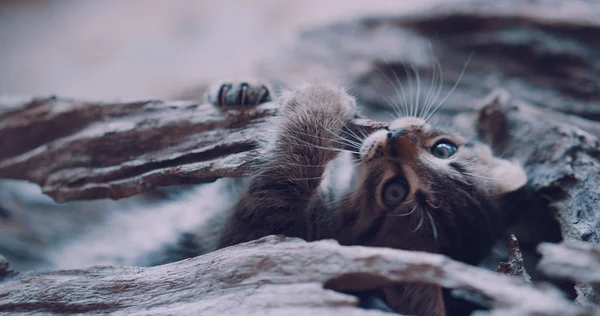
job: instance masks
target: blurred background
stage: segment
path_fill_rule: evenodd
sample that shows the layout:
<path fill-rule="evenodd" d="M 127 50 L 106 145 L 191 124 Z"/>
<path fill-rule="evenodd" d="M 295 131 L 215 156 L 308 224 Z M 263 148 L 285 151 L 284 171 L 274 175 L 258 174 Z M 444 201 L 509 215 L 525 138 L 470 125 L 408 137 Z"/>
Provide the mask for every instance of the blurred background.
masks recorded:
<path fill-rule="evenodd" d="M 37 96 L 54 94 L 59 96 L 92 99 L 171 98 L 198 85 L 225 78 L 248 76 L 257 62 L 266 60 L 295 41 L 301 30 L 335 22 L 370 15 L 405 13 L 425 8 L 439 2 L 431 0 L 411 1 L 306 0 L 298 1 L 258 0 L 254 1 L 234 0 L 217 1 L 179 0 L 114 0 L 92 1 L 68 0 L 0 0 L 0 95 L 18 95 Z M 106 200 L 57 204 L 43 194 L 37 185 L 19 181 L 1 180 L 0 185 L 0 254 L 5 254 L 14 269 L 23 270 L 47 268 L 77 268 L 101 264 L 144 264 L 143 257 L 163 243 L 173 241 L 181 230 L 192 228 L 204 219 L 208 210 L 226 206 L 225 202 L 205 197 L 217 195 L 224 184 L 160 189 L 134 197 L 117 201 Z"/>
<path fill-rule="evenodd" d="M 63 96 L 87 98 L 163 98 L 200 83 L 225 77 L 248 75 L 257 61 L 266 59 L 278 49 L 292 42 L 300 30 L 359 16 L 407 12 L 433 5 L 440 0 L 401 0 L 393 1 L 327 0 L 284 1 L 270 0 L 245 1 L 241 0 L 211 1 L 207 0 L 125 0 L 89 1 L 67 0 L 0 0 L 0 94 L 57 94 Z"/>

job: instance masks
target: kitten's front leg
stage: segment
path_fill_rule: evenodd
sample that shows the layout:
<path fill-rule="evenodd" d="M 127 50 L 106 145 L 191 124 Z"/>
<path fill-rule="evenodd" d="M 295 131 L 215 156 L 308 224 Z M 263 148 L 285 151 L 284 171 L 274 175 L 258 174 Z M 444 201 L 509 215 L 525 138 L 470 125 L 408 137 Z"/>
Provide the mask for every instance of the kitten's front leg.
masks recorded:
<path fill-rule="evenodd" d="M 336 157 L 342 147 L 340 137 L 343 127 L 355 114 L 355 101 L 342 88 L 326 85 L 305 85 L 295 91 L 284 94 L 280 99 L 281 113 L 275 126 L 276 131 L 270 141 L 258 174 L 253 177 L 246 192 L 237 204 L 228 221 L 220 240 L 219 248 L 255 239 L 272 234 L 281 234 L 295 237 L 306 238 L 307 226 L 306 208 L 311 198 L 316 192 L 327 164 Z"/>

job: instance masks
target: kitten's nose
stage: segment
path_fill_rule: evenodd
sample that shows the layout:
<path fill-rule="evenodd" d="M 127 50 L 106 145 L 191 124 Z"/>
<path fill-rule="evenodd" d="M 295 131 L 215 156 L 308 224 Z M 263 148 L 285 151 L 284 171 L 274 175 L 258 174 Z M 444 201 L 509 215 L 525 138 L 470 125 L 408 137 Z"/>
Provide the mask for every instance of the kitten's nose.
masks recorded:
<path fill-rule="evenodd" d="M 389 131 L 387 135 L 388 143 L 393 143 L 402 135 L 408 134 L 408 131 L 404 129 L 393 129 Z"/>
<path fill-rule="evenodd" d="M 416 145 L 418 142 L 418 138 L 412 133 L 407 130 L 403 129 L 393 129 L 388 132 L 387 137 L 387 143 L 389 150 L 391 156 L 395 157 L 401 155 L 407 158 L 412 157 L 416 154 Z"/>

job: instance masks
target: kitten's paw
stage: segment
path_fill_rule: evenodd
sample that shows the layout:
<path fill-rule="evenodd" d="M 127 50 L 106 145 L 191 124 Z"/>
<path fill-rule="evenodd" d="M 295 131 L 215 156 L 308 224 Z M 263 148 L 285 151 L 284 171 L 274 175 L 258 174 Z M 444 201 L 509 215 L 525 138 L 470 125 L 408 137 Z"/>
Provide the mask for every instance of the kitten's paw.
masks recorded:
<path fill-rule="evenodd" d="M 344 89 L 338 86 L 325 84 L 306 84 L 294 91 L 290 91 L 284 94 L 280 98 L 280 102 L 283 108 L 284 112 L 291 113 L 299 112 L 300 113 L 309 113 L 326 115 L 322 118 L 337 118 L 346 121 L 351 119 L 357 114 L 357 108 L 355 99 L 348 94 Z M 315 117 L 316 120 L 321 117 Z"/>
<path fill-rule="evenodd" d="M 206 95 L 206 102 L 219 106 L 250 106 L 272 101 L 272 90 L 268 84 L 260 82 L 244 81 L 224 81 L 216 84 L 211 87 Z"/>

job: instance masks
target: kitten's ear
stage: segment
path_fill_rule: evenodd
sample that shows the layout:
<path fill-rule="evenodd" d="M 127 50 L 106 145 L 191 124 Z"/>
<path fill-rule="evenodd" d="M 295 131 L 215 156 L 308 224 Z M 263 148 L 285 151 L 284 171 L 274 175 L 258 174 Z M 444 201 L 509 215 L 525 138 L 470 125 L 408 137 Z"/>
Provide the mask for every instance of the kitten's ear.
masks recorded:
<path fill-rule="evenodd" d="M 527 176 L 523 168 L 518 164 L 506 160 L 494 158 L 494 164 L 490 173 L 490 177 L 494 179 L 494 183 L 491 194 L 495 195 L 501 195 L 518 190 L 527 183 Z"/>

